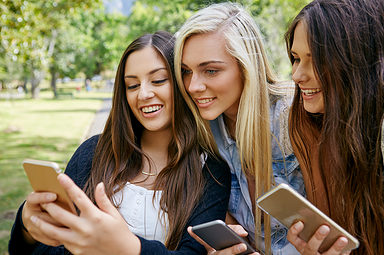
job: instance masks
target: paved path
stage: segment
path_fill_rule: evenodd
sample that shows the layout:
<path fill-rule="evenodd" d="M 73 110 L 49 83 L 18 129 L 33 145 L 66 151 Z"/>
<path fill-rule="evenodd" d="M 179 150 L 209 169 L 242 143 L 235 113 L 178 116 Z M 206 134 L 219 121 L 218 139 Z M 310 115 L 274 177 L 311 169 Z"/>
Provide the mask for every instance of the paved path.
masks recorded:
<path fill-rule="evenodd" d="M 83 141 L 94 135 L 102 133 L 103 130 L 107 119 L 109 115 L 112 104 L 112 100 L 111 98 L 107 98 L 103 100 L 101 108 L 97 111 L 94 118 L 92 123 L 82 139 Z"/>

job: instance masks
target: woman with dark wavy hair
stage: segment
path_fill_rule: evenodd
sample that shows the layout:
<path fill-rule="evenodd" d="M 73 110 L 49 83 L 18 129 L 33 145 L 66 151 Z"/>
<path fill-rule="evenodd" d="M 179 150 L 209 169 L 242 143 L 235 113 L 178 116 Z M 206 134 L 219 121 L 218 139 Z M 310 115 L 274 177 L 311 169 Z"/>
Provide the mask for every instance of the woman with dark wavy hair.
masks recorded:
<path fill-rule="evenodd" d="M 230 183 L 230 173 L 227 164 L 218 157 L 215 151 L 209 151 L 198 143 L 195 119 L 180 94 L 174 77 L 173 59 L 174 37 L 165 31 L 141 36 L 130 44 L 122 56 L 116 75 L 112 108 L 103 133 L 93 137 L 83 143 L 74 154 L 66 169 L 66 175 L 60 174 L 58 179 L 80 211 L 80 215 L 75 215 L 66 211 L 54 203 L 55 194 L 39 192 L 30 194 L 18 213 L 12 232 L 9 247 L 9 254 L 64 254 L 68 252 L 81 254 L 206 254 L 205 248 L 187 234 L 187 226 L 194 225 L 217 219 L 224 220 L 229 199 Z"/>
<path fill-rule="evenodd" d="M 384 254 L 384 209 L 383 158 L 382 146 L 384 103 L 384 0 L 315 0 L 306 6 L 295 18 L 286 35 L 287 48 L 292 65 L 292 78 L 296 84 L 296 92 L 290 115 L 289 131 L 293 148 L 302 170 L 308 199 L 360 241 L 360 247 L 351 254 Z M 304 227 L 301 221 L 289 228 L 288 239 L 302 254 L 319 254 L 318 248 L 329 232 L 328 226 L 321 226 L 308 243 L 297 237 Z M 325 254 L 340 254 L 348 241 L 341 236 Z"/>

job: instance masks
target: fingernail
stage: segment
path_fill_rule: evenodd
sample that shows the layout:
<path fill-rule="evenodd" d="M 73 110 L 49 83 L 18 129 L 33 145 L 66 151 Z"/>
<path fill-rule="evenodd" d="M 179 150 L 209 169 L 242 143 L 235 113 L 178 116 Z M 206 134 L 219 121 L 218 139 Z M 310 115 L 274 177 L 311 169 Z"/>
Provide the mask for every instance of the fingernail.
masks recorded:
<path fill-rule="evenodd" d="M 246 250 L 247 248 L 245 244 L 243 242 L 241 245 L 240 243 L 237 247 L 237 252 L 242 252 Z"/>
<path fill-rule="evenodd" d="M 46 197 L 47 200 L 52 200 L 56 199 L 56 194 L 50 193 L 51 194 L 47 194 Z"/>
<path fill-rule="evenodd" d="M 302 228 L 302 224 L 304 224 L 300 221 L 298 221 L 298 222 L 294 224 L 294 228 L 297 232 L 298 231 Z"/>
<path fill-rule="evenodd" d="M 319 230 L 319 232 L 321 235 L 325 235 L 328 234 L 329 230 L 329 227 L 325 226 L 321 226 Z"/>
<path fill-rule="evenodd" d="M 341 237 L 338 242 L 339 247 L 344 247 L 348 242 L 347 238 L 343 237 Z"/>
<path fill-rule="evenodd" d="M 31 216 L 30 219 L 34 224 L 36 224 L 38 220 L 36 216 Z"/>

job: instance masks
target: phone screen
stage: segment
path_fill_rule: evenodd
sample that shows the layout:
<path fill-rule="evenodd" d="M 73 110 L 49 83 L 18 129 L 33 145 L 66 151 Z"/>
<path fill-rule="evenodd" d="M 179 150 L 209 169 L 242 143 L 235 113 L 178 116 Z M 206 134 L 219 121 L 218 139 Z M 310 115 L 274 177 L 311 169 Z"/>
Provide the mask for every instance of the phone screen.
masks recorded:
<path fill-rule="evenodd" d="M 221 250 L 232 246 L 238 244 L 243 243 L 247 245 L 247 251 L 240 254 L 248 254 L 256 252 L 250 244 L 245 240 L 237 234 L 221 220 L 213 221 L 194 226 L 192 228 L 193 232 L 197 235 L 209 245 L 216 250 Z"/>

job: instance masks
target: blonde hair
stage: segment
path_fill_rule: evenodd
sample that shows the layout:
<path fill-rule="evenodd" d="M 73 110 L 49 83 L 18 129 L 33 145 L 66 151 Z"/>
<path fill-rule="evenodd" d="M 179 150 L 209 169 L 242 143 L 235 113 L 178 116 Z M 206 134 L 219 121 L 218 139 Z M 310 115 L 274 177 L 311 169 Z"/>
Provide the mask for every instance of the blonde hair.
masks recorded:
<path fill-rule="evenodd" d="M 197 121 L 200 138 L 205 138 L 206 147 L 215 147 L 209 127 L 207 129 L 207 122 L 202 119 L 196 106 L 184 87 L 181 70 L 181 61 L 184 44 L 187 39 L 195 34 L 212 33 L 222 33 L 225 39 L 228 53 L 237 60 L 242 72 L 244 86 L 239 105 L 236 124 L 236 141 L 243 171 L 255 177 L 255 198 L 271 188 L 273 172 L 272 167 L 271 135 L 269 118 L 270 94 L 283 94 L 276 84 L 276 79 L 269 65 L 264 49 L 260 31 L 254 20 L 245 9 L 236 3 L 228 3 L 213 4 L 199 11 L 185 22 L 176 34 L 175 55 L 175 70 L 177 82 L 182 94 L 188 105 L 192 110 Z M 270 254 L 271 237 L 269 216 L 264 214 L 265 244 L 266 252 Z M 255 241 L 261 233 L 261 212 L 257 207 L 254 213 L 255 219 Z"/>

